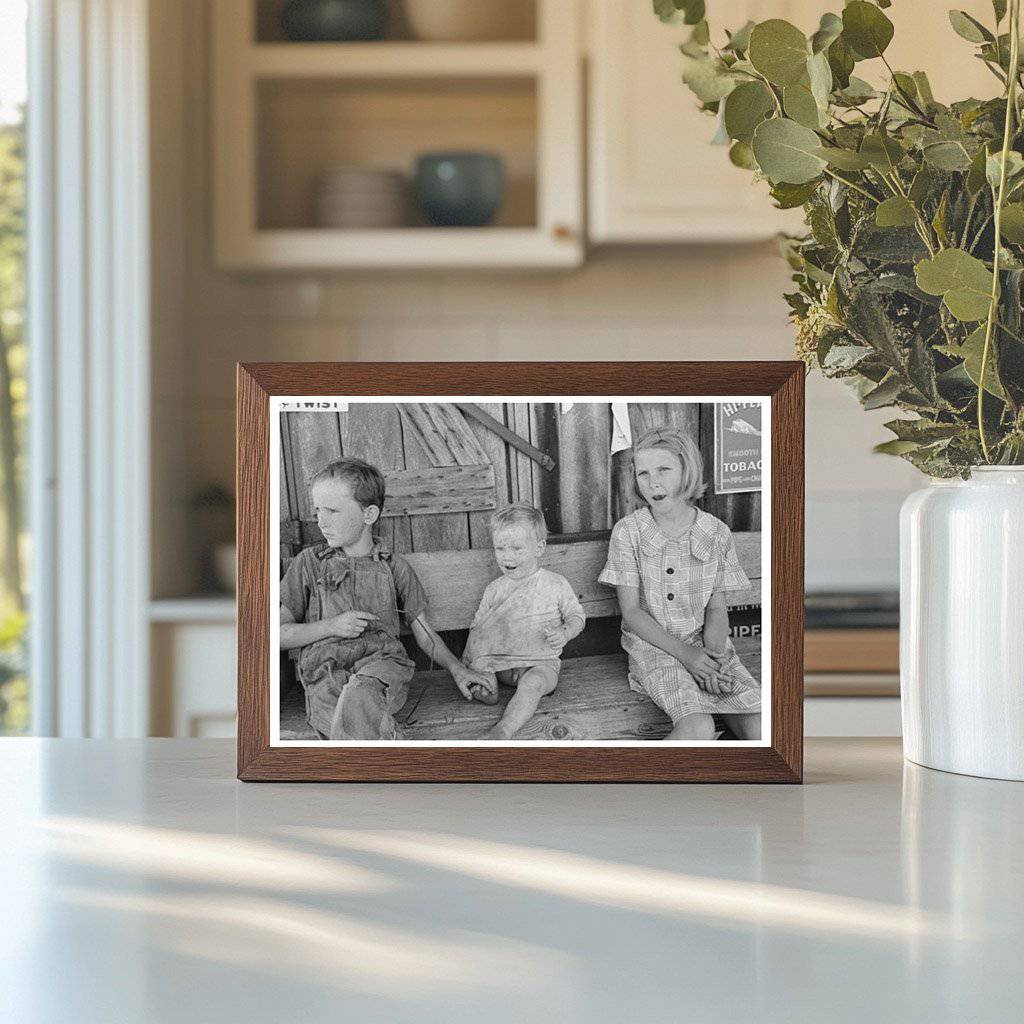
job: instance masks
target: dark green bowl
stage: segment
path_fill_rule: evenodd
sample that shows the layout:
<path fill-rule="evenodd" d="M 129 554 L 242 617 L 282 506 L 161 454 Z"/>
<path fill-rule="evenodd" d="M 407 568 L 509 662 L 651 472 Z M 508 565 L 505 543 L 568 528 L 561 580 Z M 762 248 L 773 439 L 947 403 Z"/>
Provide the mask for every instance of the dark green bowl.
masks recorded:
<path fill-rule="evenodd" d="M 281 13 L 281 23 L 286 38 L 295 41 L 324 42 L 339 41 L 368 41 L 382 39 L 387 27 L 387 0 L 288 0 Z"/>
<path fill-rule="evenodd" d="M 417 161 L 415 182 L 419 203 L 434 226 L 477 227 L 489 224 L 496 213 L 504 194 L 504 172 L 502 158 L 495 154 L 476 152 L 440 152 L 421 155 Z"/>

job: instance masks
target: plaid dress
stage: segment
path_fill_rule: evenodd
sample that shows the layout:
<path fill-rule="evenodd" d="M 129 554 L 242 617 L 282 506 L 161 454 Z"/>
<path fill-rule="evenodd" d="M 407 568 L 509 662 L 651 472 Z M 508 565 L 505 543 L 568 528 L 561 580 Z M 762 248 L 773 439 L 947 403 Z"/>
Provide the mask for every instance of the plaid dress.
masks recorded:
<path fill-rule="evenodd" d="M 612 530 L 607 563 L 598 580 L 608 585 L 633 587 L 640 591 L 640 605 L 672 636 L 701 647 L 705 610 L 713 594 L 745 589 L 751 585 L 739 563 L 731 533 L 722 521 L 699 509 L 689 532 L 675 539 L 661 532 L 648 508 L 642 508 L 619 521 Z M 735 687 L 731 694 L 716 695 L 703 691 L 686 668 L 676 659 L 628 630 L 623 622 L 622 644 L 629 657 L 629 684 L 632 690 L 648 694 L 676 723 L 689 714 L 756 713 L 760 711 L 760 687 L 739 659 L 731 640 L 727 642 L 728 668 Z"/>

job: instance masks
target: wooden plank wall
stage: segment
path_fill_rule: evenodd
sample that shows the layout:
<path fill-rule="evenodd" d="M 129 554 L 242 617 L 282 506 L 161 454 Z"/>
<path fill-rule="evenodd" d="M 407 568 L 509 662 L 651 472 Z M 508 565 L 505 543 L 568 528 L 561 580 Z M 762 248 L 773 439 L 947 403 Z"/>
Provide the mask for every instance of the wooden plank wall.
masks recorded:
<path fill-rule="evenodd" d="M 555 459 L 556 469 L 549 473 L 474 420 L 468 423 L 494 467 L 498 506 L 510 501 L 527 501 L 543 509 L 551 536 L 607 531 L 615 521 L 636 508 L 629 451 L 609 455 L 612 427 L 611 409 L 607 403 L 578 403 L 564 414 L 552 403 L 487 403 L 481 408 Z M 307 481 L 320 467 L 343 454 L 363 458 L 384 470 L 423 468 L 432 464 L 421 442 L 405 430 L 395 404 L 352 404 L 347 413 L 314 411 L 284 413 L 281 418 L 281 515 L 284 539 L 309 534 L 309 527 L 298 530 L 300 524 L 314 524 Z M 631 404 L 628 408 L 633 438 L 651 427 L 672 423 L 690 434 L 703 452 L 708 490 L 700 506 L 723 520 L 735 532 L 755 532 L 761 529 L 761 493 L 716 496 L 713 489 L 713 405 Z M 398 517 L 381 521 L 381 539 L 396 552 L 425 552 L 491 547 L 487 511 Z M 293 546 L 283 554 L 295 554 Z"/>

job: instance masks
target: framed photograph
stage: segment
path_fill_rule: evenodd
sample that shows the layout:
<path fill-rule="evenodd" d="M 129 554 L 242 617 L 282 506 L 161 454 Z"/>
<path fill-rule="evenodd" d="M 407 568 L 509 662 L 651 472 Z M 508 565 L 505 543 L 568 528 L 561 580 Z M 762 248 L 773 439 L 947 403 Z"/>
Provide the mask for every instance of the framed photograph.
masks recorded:
<path fill-rule="evenodd" d="M 598 363 L 383 363 L 247 364 L 238 367 L 238 775 L 242 780 L 800 782 L 802 774 L 804 366 L 798 362 Z"/>

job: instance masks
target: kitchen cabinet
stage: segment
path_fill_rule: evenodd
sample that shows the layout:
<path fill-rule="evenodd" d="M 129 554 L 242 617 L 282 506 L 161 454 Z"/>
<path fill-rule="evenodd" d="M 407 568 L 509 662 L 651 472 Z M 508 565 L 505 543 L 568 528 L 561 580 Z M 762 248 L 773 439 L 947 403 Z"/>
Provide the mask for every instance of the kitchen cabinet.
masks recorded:
<path fill-rule="evenodd" d="M 697 243 L 758 240 L 803 228 L 801 211 L 776 211 L 768 198 L 766 184 L 753 182 L 751 173 L 731 165 L 725 147 L 709 145 L 716 129 L 715 119 L 700 111 L 691 93 L 682 83 L 678 45 L 688 37 L 689 27 L 660 23 L 647 0 L 590 0 L 588 11 L 588 206 L 590 239 L 596 243 L 661 242 Z M 894 67 L 928 71 L 936 97 L 941 100 L 993 95 L 998 84 L 973 56 L 973 47 L 955 35 L 942 8 L 904 2 L 886 10 L 897 29 L 888 56 Z M 843 7 L 805 0 L 737 0 L 728 4 L 708 4 L 714 33 L 774 17 L 787 19 L 809 34 L 817 28 L 822 11 Z M 987 24 L 993 19 L 989 0 L 973 0 L 960 6 Z M 858 75 L 876 81 L 887 73 L 879 61 L 858 64 Z"/>
<path fill-rule="evenodd" d="M 726 147 L 709 145 L 716 130 L 715 119 L 700 111 L 689 89 L 682 82 L 678 45 L 688 37 L 689 27 L 661 24 L 646 1 L 592 0 L 589 10 L 588 119 L 589 232 L 592 242 L 719 242 L 766 239 L 783 230 L 797 229 L 801 222 L 799 211 L 779 212 L 769 202 L 766 184 L 753 182 L 751 173 L 730 164 Z M 738 28 L 748 21 L 782 16 L 803 26 L 817 23 L 820 4 L 782 0 L 744 0 L 710 9 L 720 34 L 723 17 L 728 28 Z"/>
<path fill-rule="evenodd" d="M 273 0 L 220 0 L 211 7 L 214 254 L 218 267 L 234 269 L 278 269 L 376 267 L 554 267 L 578 265 L 583 255 L 582 166 L 582 91 L 579 0 L 535 0 L 534 38 L 483 42 L 422 42 L 402 35 L 371 42 L 298 42 L 283 40 Z M 340 170 L 397 171 L 411 179 L 418 154 L 467 150 L 497 153 L 504 164 L 506 188 L 494 223 L 483 228 L 432 227 L 410 201 L 408 216 L 396 227 L 324 227 L 315 214 L 315 194 L 327 176 Z"/>

